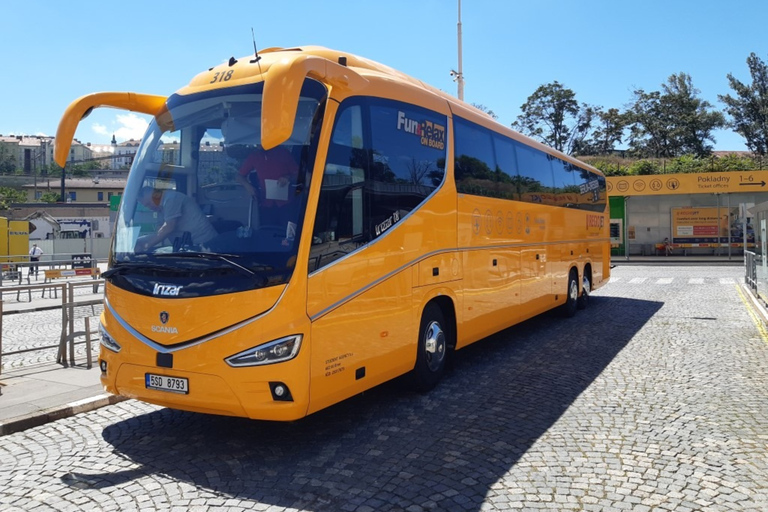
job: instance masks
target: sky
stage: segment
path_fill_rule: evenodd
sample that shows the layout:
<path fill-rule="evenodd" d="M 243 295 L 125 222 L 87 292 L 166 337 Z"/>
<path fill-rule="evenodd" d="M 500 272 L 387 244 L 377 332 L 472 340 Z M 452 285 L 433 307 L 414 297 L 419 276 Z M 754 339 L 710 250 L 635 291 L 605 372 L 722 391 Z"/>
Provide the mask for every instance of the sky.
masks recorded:
<path fill-rule="evenodd" d="M 71 101 L 91 92 L 122 91 L 169 95 L 188 83 L 197 74 L 229 59 L 253 54 L 252 28 L 258 48 L 317 45 L 351 53 L 386 64 L 454 95 L 458 89 L 449 72 L 458 68 L 458 0 L 356 0 L 300 0 L 286 1 L 240 0 L 164 2 L 137 0 L 130 2 L 31 0 L 2 0 L 0 40 L 0 135 L 55 135 L 60 116 Z M 464 101 L 484 105 L 497 113 L 499 122 L 508 125 L 516 120 L 522 104 L 541 85 L 557 81 L 574 91 L 579 102 L 607 108 L 627 108 L 634 89 L 658 90 L 671 74 L 688 73 L 703 99 L 722 110 L 718 95 L 733 94 L 726 77 L 730 73 L 746 84 L 752 81 L 745 61 L 751 52 L 768 61 L 768 39 L 765 35 L 768 1 L 662 0 L 629 1 L 621 0 L 462 0 L 461 6 Z M 148 117 L 103 107 L 81 122 L 75 135 L 79 141 L 107 145 L 115 134 L 117 142 L 141 138 Z M 745 150 L 744 139 L 730 130 L 716 131 L 715 150 Z"/>

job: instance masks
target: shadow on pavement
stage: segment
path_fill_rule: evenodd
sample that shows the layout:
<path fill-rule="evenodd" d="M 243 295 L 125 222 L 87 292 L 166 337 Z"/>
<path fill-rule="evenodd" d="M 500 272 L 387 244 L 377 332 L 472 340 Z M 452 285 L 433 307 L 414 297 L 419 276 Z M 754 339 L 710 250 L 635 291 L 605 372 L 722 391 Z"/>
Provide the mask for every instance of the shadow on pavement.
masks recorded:
<path fill-rule="evenodd" d="M 434 391 L 423 396 L 405 391 L 395 383 L 386 384 L 299 421 L 290 423 L 257 422 L 243 419 L 203 415 L 164 409 L 111 425 L 102 434 L 115 451 L 141 467 L 124 472 L 92 474 L 69 474 L 61 479 L 73 487 L 104 489 L 155 473 L 211 491 L 225 498 L 249 499 L 278 506 L 315 510 L 352 510 L 363 504 L 377 510 L 399 510 L 416 504 L 441 510 L 478 510 L 490 488 L 503 477 L 601 373 L 661 306 L 659 302 L 594 296 L 588 309 L 567 320 L 541 316 L 488 338 L 457 353 L 455 368 Z"/>

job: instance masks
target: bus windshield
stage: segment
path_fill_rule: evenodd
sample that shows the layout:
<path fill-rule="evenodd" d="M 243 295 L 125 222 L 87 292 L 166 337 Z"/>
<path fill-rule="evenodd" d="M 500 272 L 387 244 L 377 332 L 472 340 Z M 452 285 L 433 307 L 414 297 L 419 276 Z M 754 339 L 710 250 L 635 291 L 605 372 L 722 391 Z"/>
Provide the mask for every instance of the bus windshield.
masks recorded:
<path fill-rule="evenodd" d="M 280 146 L 267 150 L 261 147 L 261 107 L 263 82 L 187 95 L 174 95 L 168 98 L 166 111 L 153 119 L 136 155 L 120 206 L 110 262 L 112 268 L 105 277 L 114 276 L 113 284 L 140 290 L 145 288 L 137 280 L 161 277 L 188 280 L 211 272 L 221 277 L 214 288 L 201 291 L 201 287 L 184 287 L 195 295 L 224 293 L 286 283 L 294 268 L 319 130 L 326 96 L 325 86 L 308 78 L 301 91 L 291 137 Z"/>

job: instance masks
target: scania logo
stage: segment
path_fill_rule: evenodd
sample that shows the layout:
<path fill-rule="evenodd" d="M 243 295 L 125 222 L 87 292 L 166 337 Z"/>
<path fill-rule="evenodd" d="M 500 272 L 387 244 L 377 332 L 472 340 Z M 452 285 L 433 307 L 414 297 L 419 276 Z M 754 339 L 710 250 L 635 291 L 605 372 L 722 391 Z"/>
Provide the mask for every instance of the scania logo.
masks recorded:
<path fill-rule="evenodd" d="M 160 322 L 163 324 L 165 324 L 167 323 L 169 319 L 169 315 L 166 311 L 162 311 L 159 315 Z"/>
<path fill-rule="evenodd" d="M 178 334 L 178 329 L 175 327 L 162 326 L 152 325 L 151 328 L 152 332 L 159 333 Z"/>
<path fill-rule="evenodd" d="M 155 283 L 153 290 L 153 295 L 166 296 L 178 296 L 182 288 L 182 285 L 173 285 L 167 284 Z"/>

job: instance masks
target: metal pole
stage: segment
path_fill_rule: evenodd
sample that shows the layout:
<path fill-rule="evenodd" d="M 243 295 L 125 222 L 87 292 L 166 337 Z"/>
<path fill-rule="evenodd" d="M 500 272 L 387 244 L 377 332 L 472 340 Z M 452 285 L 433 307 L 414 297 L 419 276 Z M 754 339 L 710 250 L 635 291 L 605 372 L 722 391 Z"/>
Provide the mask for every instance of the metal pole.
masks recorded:
<path fill-rule="evenodd" d="M 629 248 L 630 244 L 629 243 L 628 230 L 629 220 L 628 203 L 629 197 L 625 195 L 624 200 L 624 207 L 625 205 L 624 214 L 624 231 L 625 253 L 625 259 L 629 261 Z"/>
<path fill-rule="evenodd" d="M 66 203 L 65 192 L 65 178 L 66 162 L 63 168 L 62 166 L 61 173 L 61 181 L 60 185 L 61 193 L 61 202 Z"/>
<path fill-rule="evenodd" d="M 458 98 L 463 101 L 464 97 L 464 84 L 462 64 L 462 41 L 461 8 L 461 0 L 458 0 L 458 22 L 457 26 L 458 38 L 458 73 L 457 80 Z"/>
<path fill-rule="evenodd" d="M 727 225 L 726 230 L 727 228 L 727 238 L 726 238 L 728 246 L 728 258 L 730 261 L 732 256 L 731 241 L 731 217 L 730 196 L 730 192 L 727 195 L 727 210 L 728 214 Z"/>
<path fill-rule="evenodd" d="M 721 234 L 720 225 L 720 204 L 719 193 L 716 193 L 717 205 L 717 236 L 716 255 L 719 256 L 721 248 L 720 243 L 720 232 Z"/>

